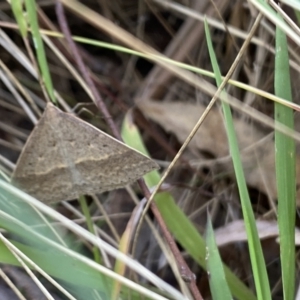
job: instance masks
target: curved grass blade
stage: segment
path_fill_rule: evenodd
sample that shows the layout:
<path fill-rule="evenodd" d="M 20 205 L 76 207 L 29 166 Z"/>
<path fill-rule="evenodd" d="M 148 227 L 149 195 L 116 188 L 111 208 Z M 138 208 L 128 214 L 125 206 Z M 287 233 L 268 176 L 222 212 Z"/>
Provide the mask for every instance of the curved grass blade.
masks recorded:
<path fill-rule="evenodd" d="M 256 289 L 258 299 L 265 300 L 271 299 L 271 295 L 269 282 L 266 269 L 266 266 L 257 230 L 253 211 L 251 205 L 242 165 L 236 136 L 234 128 L 230 106 L 222 100 L 222 106 L 224 115 L 226 130 L 228 137 L 230 153 L 232 157 L 234 169 L 240 195 L 243 214 L 248 240 L 250 256 Z M 222 78 L 214 51 L 213 47 L 207 22 L 205 22 L 205 30 L 209 53 L 212 65 L 216 78 L 217 85 L 220 86 L 222 82 Z M 221 98 L 226 97 L 226 93 L 224 90 L 221 94 Z"/>
<path fill-rule="evenodd" d="M 207 223 L 206 234 L 207 262 L 207 272 L 208 270 L 210 288 L 212 295 L 213 300 L 232 300 L 233 298 L 230 291 L 226 278 L 221 258 L 218 249 L 215 239 L 212 225 L 211 220 L 209 214 Z"/>

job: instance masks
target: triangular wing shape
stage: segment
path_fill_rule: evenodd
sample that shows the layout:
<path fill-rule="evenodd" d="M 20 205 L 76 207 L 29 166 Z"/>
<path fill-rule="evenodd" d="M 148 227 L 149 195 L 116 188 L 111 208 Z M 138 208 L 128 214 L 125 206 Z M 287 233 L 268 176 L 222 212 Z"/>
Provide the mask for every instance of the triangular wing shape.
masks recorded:
<path fill-rule="evenodd" d="M 70 114 L 62 112 L 52 104 L 48 104 L 44 113 L 40 120 L 29 137 L 18 160 L 17 165 L 12 177 L 12 182 L 21 189 L 45 203 L 50 203 L 65 200 L 70 200 L 85 194 L 94 194 L 126 186 L 151 171 L 159 167 L 156 163 L 142 154 L 120 142 L 84 121 Z"/>

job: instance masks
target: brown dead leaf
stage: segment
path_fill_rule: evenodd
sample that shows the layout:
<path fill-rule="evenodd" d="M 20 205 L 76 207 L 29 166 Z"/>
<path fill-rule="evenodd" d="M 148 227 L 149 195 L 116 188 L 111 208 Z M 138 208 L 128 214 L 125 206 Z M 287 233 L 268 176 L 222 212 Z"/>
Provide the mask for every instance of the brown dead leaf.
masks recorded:
<path fill-rule="evenodd" d="M 230 223 L 225 226 L 219 228 L 214 231 L 216 242 L 218 246 L 224 246 L 224 245 L 236 242 L 246 241 L 247 237 L 243 220 L 237 220 Z M 258 220 L 256 224 L 258 230 L 259 238 L 264 239 L 273 237 L 277 237 L 279 233 L 278 228 L 277 222 L 271 221 L 273 222 Z"/>
<path fill-rule="evenodd" d="M 223 246 L 231 243 L 238 242 L 246 241 L 247 237 L 243 220 L 237 220 L 229 223 L 225 226 L 219 228 L 214 231 L 216 242 L 218 246 Z M 260 240 L 270 238 L 277 238 L 279 234 L 278 225 L 276 221 L 272 221 L 256 220 L 256 224 Z M 299 240 L 300 232 L 296 227 L 295 237 L 295 241 L 296 245 L 299 245 L 300 239 Z"/>
<path fill-rule="evenodd" d="M 266 138 L 265 135 L 252 125 L 240 119 L 236 119 L 234 122 L 239 145 L 247 183 L 249 186 L 253 187 L 266 194 L 273 199 L 277 198 L 275 171 L 275 160 L 274 143 L 272 137 Z M 144 100 L 137 104 L 146 117 L 157 123 L 165 130 L 174 134 L 181 143 L 183 143 L 204 111 L 205 107 L 200 105 L 178 102 L 168 102 L 144 101 Z M 200 150 L 210 153 L 217 159 L 223 158 L 229 155 L 228 145 L 226 133 L 221 113 L 216 109 L 212 109 L 189 145 L 190 150 L 196 157 Z M 222 163 L 223 168 L 231 173 L 234 178 L 231 160 L 229 158 L 226 163 Z"/>

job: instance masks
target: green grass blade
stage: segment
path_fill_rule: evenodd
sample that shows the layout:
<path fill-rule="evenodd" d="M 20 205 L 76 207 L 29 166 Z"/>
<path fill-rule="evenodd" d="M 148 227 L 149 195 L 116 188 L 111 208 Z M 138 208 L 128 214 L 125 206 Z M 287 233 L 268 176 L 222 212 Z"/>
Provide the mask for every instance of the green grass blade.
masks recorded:
<path fill-rule="evenodd" d="M 28 30 L 27 23 L 23 10 L 23 1 L 17 0 L 12 0 L 11 3 L 11 7 L 15 18 L 18 24 L 19 29 L 21 34 L 24 39 L 27 35 Z"/>
<path fill-rule="evenodd" d="M 90 212 L 85 196 L 80 195 L 82 196 L 79 197 L 79 201 L 81 208 L 81 209 L 85 218 L 88 230 L 93 234 L 96 235 L 94 227 L 94 225 Z M 93 246 L 92 252 L 93 250 L 94 259 L 97 263 L 102 264 L 102 259 L 100 251 L 96 246 Z"/>
<path fill-rule="evenodd" d="M 140 152 L 145 155 L 149 157 L 149 153 L 144 144 L 138 129 L 132 121 L 132 116 L 131 114 L 127 114 L 124 119 L 122 126 L 121 133 L 123 139 L 126 144 Z M 160 176 L 158 171 L 154 170 L 143 177 L 148 187 L 150 188 L 154 186 L 159 182 Z"/>
<path fill-rule="evenodd" d="M 35 0 L 25 0 L 25 3 L 28 16 L 28 20 L 31 28 L 32 36 L 34 45 L 36 50 L 38 62 L 42 77 L 44 83 L 48 94 L 53 102 L 56 103 L 52 82 L 49 70 L 45 52 L 39 28 L 36 11 L 37 11 L 36 6 Z"/>
<path fill-rule="evenodd" d="M 271 299 L 270 287 L 266 269 L 266 265 L 264 259 L 262 250 L 256 226 L 254 215 L 252 209 L 247 187 L 244 174 L 239 151 L 238 144 L 234 128 L 230 106 L 226 103 L 222 101 L 222 105 L 225 121 L 226 130 L 228 138 L 231 157 L 232 157 L 234 169 L 239 191 L 246 231 L 247 233 L 250 256 L 254 278 L 258 299 L 264 300 Z M 214 72 L 216 76 L 216 80 L 218 87 L 222 82 L 222 78 L 214 51 L 207 22 L 205 22 L 205 29 L 208 48 Z M 224 90 L 221 96 L 226 97 Z"/>
<path fill-rule="evenodd" d="M 293 139 L 276 130 L 275 131 L 275 143 L 276 175 L 278 195 L 278 217 L 280 240 L 280 252 L 282 271 L 282 278 L 284 299 L 289 300 L 294 299 L 295 287 L 295 223 L 296 201 L 296 178 L 295 143 Z M 292 97 L 289 67 L 289 60 L 286 36 L 280 28 L 276 28 L 276 35 L 275 78 L 275 94 L 289 101 L 292 101 Z M 292 109 L 275 102 L 275 120 L 287 126 L 294 130 L 294 118 Z"/>
<path fill-rule="evenodd" d="M 300 24 L 300 12 L 298 10 L 294 10 L 294 11 L 298 24 Z"/>
<path fill-rule="evenodd" d="M 224 270 L 222 262 L 215 239 L 212 225 L 211 220 L 208 214 L 208 219 L 206 233 L 207 262 L 207 269 L 209 276 L 209 280 L 210 288 L 212 295 L 213 300 L 231 300 L 233 299 L 226 279 Z"/>

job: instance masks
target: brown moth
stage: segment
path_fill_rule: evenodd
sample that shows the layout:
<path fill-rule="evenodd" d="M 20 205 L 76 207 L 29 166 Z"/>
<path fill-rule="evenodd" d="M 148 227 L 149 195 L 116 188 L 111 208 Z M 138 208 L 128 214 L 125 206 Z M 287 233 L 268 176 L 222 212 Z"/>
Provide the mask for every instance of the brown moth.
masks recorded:
<path fill-rule="evenodd" d="M 64 200 L 71 200 L 83 195 L 90 195 L 123 187 L 135 181 L 147 173 L 158 168 L 157 163 L 140 153 L 115 139 L 93 126 L 71 114 L 63 112 L 48 102 L 44 113 L 32 132 L 23 148 L 12 177 L 12 183 L 24 191 L 47 204 Z"/>

